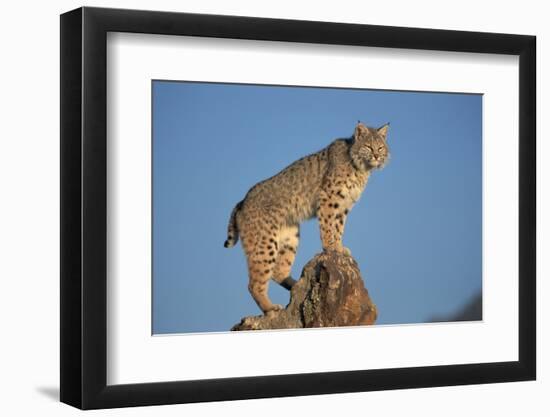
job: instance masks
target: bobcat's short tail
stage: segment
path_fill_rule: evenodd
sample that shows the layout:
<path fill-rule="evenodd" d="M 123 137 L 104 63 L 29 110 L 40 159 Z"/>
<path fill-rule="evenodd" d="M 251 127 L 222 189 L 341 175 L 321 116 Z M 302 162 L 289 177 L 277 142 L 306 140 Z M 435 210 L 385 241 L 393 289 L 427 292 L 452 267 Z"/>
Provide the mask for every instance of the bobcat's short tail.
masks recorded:
<path fill-rule="evenodd" d="M 238 212 L 242 207 L 244 201 L 240 201 L 233 209 L 229 220 L 228 228 L 228 232 L 227 239 L 224 244 L 224 247 L 228 248 L 233 247 L 237 243 L 239 238 L 239 234 L 237 225 L 236 220 L 236 216 Z"/>

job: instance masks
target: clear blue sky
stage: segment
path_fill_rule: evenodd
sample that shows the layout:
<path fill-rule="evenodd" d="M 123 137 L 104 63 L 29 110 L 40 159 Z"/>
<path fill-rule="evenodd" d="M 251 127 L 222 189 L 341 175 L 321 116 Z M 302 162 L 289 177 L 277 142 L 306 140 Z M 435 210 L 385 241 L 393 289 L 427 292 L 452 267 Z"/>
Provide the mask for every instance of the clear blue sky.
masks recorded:
<path fill-rule="evenodd" d="M 223 248 L 230 211 L 254 184 L 276 173 L 300 157 L 319 150 L 336 138 L 350 136 L 358 119 L 372 127 L 391 122 L 388 138 L 392 156 L 386 168 L 373 174 L 362 197 L 351 212 L 346 227 L 344 242 L 359 264 L 368 289 L 379 310 L 378 324 L 416 323 L 455 313 L 481 291 L 482 153 L 482 95 L 382 91 L 153 81 L 153 334 L 172 333 L 226 331 L 243 316 L 261 313 L 248 293 L 246 261 L 240 244 L 230 249 Z M 292 273 L 297 279 L 305 263 L 321 249 L 317 221 L 302 223 L 300 248 Z M 273 302 L 287 305 L 289 293 L 272 281 L 269 294 Z"/>

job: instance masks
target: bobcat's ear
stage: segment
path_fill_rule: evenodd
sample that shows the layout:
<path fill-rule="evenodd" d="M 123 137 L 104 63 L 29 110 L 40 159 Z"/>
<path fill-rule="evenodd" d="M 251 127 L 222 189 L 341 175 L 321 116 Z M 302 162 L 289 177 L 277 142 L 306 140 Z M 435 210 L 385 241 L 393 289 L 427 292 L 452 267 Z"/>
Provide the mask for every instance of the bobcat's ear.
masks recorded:
<path fill-rule="evenodd" d="M 382 136 L 385 141 L 387 134 L 387 132 L 390 124 L 389 122 L 387 123 L 381 127 L 377 129 L 378 133 Z"/>
<path fill-rule="evenodd" d="M 354 135 L 354 139 L 356 139 L 360 137 L 363 132 L 367 130 L 366 126 L 362 123 L 359 120 L 355 128 Z"/>

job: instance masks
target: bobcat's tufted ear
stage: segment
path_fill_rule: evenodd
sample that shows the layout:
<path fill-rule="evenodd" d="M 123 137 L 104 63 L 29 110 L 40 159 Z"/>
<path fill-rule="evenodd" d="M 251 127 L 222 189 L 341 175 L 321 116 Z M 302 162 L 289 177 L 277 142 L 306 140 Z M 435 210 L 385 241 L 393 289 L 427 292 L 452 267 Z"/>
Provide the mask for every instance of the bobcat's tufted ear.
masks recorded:
<path fill-rule="evenodd" d="M 377 129 L 378 133 L 382 136 L 385 141 L 387 134 L 387 132 L 390 124 L 389 122 L 387 123 L 381 127 Z"/>
<path fill-rule="evenodd" d="M 359 120 L 355 128 L 354 135 L 354 139 L 356 139 L 360 137 L 363 133 L 368 131 L 367 127 L 362 123 Z"/>

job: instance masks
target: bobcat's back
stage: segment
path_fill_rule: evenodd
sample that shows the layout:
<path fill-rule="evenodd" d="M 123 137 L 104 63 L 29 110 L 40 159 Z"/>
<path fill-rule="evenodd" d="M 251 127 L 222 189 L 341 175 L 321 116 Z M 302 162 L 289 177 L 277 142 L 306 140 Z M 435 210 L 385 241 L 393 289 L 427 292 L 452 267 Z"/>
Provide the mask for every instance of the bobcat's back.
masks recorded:
<path fill-rule="evenodd" d="M 315 216 L 316 209 L 318 205 L 318 195 L 328 163 L 328 149 L 324 149 L 318 152 L 299 159 L 275 175 L 257 184 L 250 189 L 243 201 L 243 209 L 254 206 L 268 211 L 279 212 L 285 218 L 283 223 L 294 224 Z"/>

